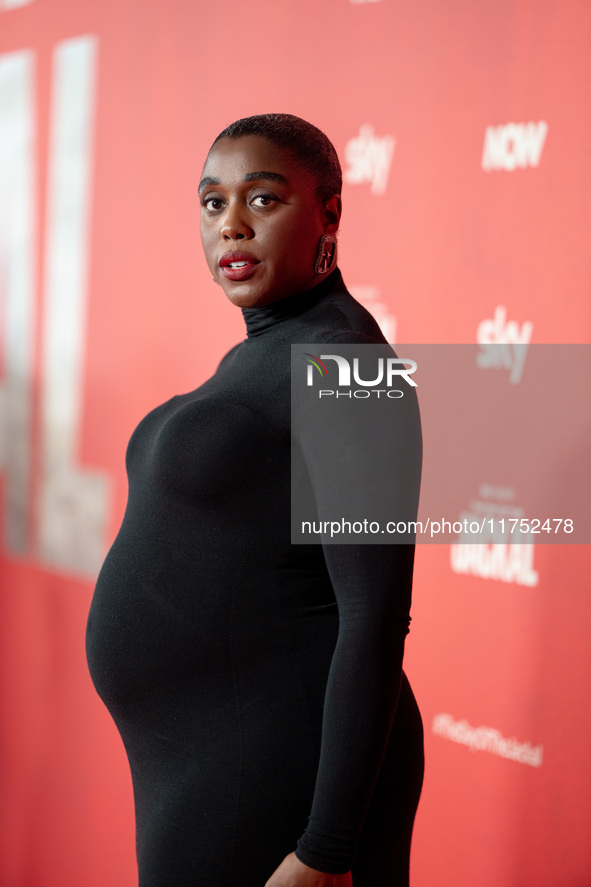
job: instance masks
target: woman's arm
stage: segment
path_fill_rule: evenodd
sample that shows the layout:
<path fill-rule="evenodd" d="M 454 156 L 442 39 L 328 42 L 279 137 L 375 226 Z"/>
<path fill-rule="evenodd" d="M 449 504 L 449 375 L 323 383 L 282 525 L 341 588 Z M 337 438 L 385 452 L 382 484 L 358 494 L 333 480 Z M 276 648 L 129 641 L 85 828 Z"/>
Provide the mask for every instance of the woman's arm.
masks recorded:
<path fill-rule="evenodd" d="M 408 631 L 414 552 L 413 544 L 336 544 L 328 533 L 323 541 L 324 555 L 339 609 L 339 632 L 326 689 L 320 759 L 310 821 L 296 848 L 296 858 L 310 868 L 344 874 L 350 870 L 356 854 L 359 837 L 389 739 L 399 694 L 405 638 Z M 294 445 L 300 449 L 313 489 L 319 519 L 329 521 L 344 516 L 372 518 L 376 511 L 384 518 L 384 502 L 392 518 L 416 519 L 420 478 L 421 450 L 420 422 L 416 397 L 411 387 L 402 399 L 383 403 L 388 419 L 374 435 L 371 414 L 351 402 L 353 410 L 343 409 L 335 399 L 328 411 L 318 398 L 310 410 L 304 404 L 294 423 Z"/>
<path fill-rule="evenodd" d="M 405 636 L 408 630 L 413 554 L 413 546 L 331 546 L 326 555 L 339 607 L 339 633 L 326 688 L 321 749 L 315 793 L 308 827 L 298 843 L 297 857 L 309 866 L 336 872 L 348 872 L 354 860 L 362 827 L 388 742 L 397 704 L 401 678 Z"/>

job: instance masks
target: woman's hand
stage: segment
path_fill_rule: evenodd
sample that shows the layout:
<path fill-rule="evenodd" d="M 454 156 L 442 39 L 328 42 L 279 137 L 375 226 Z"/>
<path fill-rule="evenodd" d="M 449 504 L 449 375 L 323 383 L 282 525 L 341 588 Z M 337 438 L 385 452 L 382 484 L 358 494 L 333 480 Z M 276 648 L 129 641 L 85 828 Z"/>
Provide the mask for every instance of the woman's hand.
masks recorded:
<path fill-rule="evenodd" d="M 294 853 L 290 853 L 283 861 L 263 887 L 352 887 L 352 879 L 350 873 L 340 875 L 320 872 L 304 864 L 296 857 Z"/>

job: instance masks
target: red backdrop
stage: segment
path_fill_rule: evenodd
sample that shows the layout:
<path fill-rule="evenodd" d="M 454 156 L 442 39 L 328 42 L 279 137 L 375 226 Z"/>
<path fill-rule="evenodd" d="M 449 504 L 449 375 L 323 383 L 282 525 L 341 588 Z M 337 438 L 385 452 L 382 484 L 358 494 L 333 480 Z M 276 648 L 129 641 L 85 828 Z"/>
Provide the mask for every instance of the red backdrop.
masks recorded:
<path fill-rule="evenodd" d="M 196 185 L 207 148 L 219 130 L 239 116 L 282 110 L 304 116 L 329 133 L 346 170 L 340 266 L 351 289 L 373 309 L 391 341 L 444 343 L 506 340 L 517 332 L 527 342 L 585 343 L 591 334 L 590 163 L 591 6 L 583 0 L 498 0 L 493 4 L 417 0 L 300 0 L 200 3 L 183 0 L 3 0 L 0 4 L 0 489 L 2 553 L 0 562 L 1 886 L 6 887 L 125 887 L 136 881 L 131 786 L 121 740 L 91 686 L 84 660 L 84 627 L 97 568 L 119 525 L 127 495 L 123 459 L 127 438 L 144 413 L 173 394 L 195 388 L 212 372 L 221 353 L 243 336 L 242 318 L 210 280 L 199 245 Z M 413 630 L 408 640 L 407 667 L 425 720 L 427 768 L 412 858 L 413 887 L 583 887 L 591 882 L 590 653 L 589 547 L 536 544 L 520 569 L 493 572 L 448 545 L 420 546 L 417 557 Z"/>

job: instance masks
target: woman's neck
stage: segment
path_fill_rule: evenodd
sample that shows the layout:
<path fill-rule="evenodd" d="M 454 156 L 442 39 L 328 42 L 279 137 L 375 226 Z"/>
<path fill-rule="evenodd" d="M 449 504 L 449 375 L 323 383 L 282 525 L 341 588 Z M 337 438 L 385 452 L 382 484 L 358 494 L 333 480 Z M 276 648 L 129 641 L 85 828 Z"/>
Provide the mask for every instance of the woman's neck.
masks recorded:
<path fill-rule="evenodd" d="M 330 275 L 311 289 L 257 308 L 243 308 L 242 312 L 246 325 L 248 339 L 262 334 L 275 325 L 304 311 L 326 295 L 343 279 L 338 267 Z"/>

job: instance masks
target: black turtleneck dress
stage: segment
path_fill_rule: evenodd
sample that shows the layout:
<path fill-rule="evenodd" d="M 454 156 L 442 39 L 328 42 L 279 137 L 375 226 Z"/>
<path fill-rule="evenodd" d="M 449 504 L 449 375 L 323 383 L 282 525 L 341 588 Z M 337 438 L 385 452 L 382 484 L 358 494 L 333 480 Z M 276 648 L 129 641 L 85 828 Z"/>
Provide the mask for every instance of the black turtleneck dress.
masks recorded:
<path fill-rule="evenodd" d="M 409 619 L 413 556 L 412 545 L 291 545 L 290 537 L 290 344 L 385 342 L 373 318 L 347 293 L 338 270 L 313 290 L 258 309 L 244 309 L 248 337 L 225 356 L 213 377 L 192 393 L 176 396 L 147 415 L 132 434 L 127 453 L 129 497 L 123 523 L 99 575 L 88 621 L 87 650 L 91 675 L 122 736 L 131 767 L 135 803 L 140 887 L 262 887 L 289 851 L 312 868 L 334 873 L 353 872 L 354 887 L 402 887 L 407 884 L 411 830 L 423 779 L 422 721 L 401 666 Z M 315 465 L 316 450 L 303 435 L 295 443 L 310 471 L 318 504 L 329 494 Z M 396 430 L 392 442 L 418 431 L 418 412 L 415 401 L 405 420 L 416 427 Z M 394 457 L 392 470 L 407 471 Z"/>

